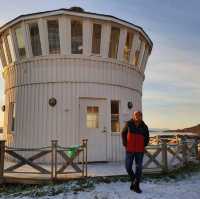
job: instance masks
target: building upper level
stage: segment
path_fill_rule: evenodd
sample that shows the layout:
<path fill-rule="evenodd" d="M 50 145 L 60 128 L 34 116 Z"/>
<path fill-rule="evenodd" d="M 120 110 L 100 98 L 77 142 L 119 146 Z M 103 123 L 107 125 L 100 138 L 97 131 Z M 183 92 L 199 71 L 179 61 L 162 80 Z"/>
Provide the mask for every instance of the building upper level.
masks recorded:
<path fill-rule="evenodd" d="M 22 15 L 9 22 L 0 28 L 0 57 L 3 67 L 8 67 L 18 63 L 44 57 L 63 56 L 63 55 L 71 57 L 96 57 L 105 60 L 116 61 L 120 63 L 126 64 L 134 68 L 143 73 L 144 72 L 147 60 L 151 52 L 153 44 L 148 36 L 141 27 L 109 15 L 98 14 L 84 11 L 84 10 L 78 7 L 73 7 L 69 9 L 62 9 L 37 13 Z"/>

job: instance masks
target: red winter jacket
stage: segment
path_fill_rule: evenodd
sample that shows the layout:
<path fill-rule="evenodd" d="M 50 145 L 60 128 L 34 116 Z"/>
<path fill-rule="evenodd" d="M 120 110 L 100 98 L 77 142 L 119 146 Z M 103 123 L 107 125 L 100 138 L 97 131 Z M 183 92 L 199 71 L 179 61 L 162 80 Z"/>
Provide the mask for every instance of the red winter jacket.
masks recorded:
<path fill-rule="evenodd" d="M 144 152 L 144 149 L 146 145 L 147 147 L 149 140 L 149 131 L 147 125 L 142 121 L 137 127 L 135 124 L 133 119 L 131 119 L 131 120 L 127 122 L 123 130 L 122 131 L 122 140 L 123 144 L 126 148 L 126 151 L 129 152 Z"/>

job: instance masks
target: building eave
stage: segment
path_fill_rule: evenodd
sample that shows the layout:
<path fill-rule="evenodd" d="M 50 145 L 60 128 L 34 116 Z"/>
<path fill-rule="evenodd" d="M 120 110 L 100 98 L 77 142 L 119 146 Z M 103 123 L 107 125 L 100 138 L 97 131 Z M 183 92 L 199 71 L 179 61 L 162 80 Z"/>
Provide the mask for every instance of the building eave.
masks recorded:
<path fill-rule="evenodd" d="M 87 11 L 82 12 L 78 12 L 63 8 L 61 8 L 61 9 L 49 11 L 39 12 L 29 14 L 21 15 L 8 22 L 2 26 L 0 28 L 0 34 L 7 29 L 18 23 L 22 21 L 40 18 L 45 17 L 53 16 L 58 15 L 69 15 L 74 16 L 85 17 L 102 20 L 115 22 L 128 27 L 134 29 L 138 31 L 145 37 L 149 44 L 151 48 L 150 51 L 151 52 L 153 45 L 153 43 L 147 34 L 143 29 L 143 28 L 139 26 L 122 19 L 115 17 L 111 15 L 100 14 L 91 12 L 85 12 Z"/>

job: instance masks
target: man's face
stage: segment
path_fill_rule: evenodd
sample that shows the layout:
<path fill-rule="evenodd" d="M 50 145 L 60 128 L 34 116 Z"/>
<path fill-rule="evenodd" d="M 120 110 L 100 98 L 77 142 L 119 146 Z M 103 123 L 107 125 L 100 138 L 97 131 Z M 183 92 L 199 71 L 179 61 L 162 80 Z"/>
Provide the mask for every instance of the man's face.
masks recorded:
<path fill-rule="evenodd" d="M 138 122 L 141 122 L 142 120 L 142 113 L 137 111 L 138 112 L 134 112 L 133 115 L 133 119 Z"/>

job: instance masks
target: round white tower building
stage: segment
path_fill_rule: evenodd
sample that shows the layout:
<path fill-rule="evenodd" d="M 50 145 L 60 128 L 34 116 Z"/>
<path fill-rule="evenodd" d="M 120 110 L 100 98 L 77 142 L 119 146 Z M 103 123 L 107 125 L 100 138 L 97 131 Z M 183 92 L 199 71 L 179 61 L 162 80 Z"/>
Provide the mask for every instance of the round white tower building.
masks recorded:
<path fill-rule="evenodd" d="M 145 67 L 152 48 L 152 42 L 142 28 L 130 23 L 112 16 L 86 12 L 80 8 L 70 8 L 18 16 L 0 28 L 0 56 L 3 67 L 3 75 L 5 82 L 4 136 L 9 146 L 18 147 L 39 147 L 49 145 L 52 139 L 57 139 L 60 145 L 67 146 L 79 143 L 82 138 L 88 138 L 88 155 L 89 161 L 116 161 L 122 159 L 123 149 L 121 145 L 120 130 L 133 111 L 142 109 L 142 91 Z"/>

